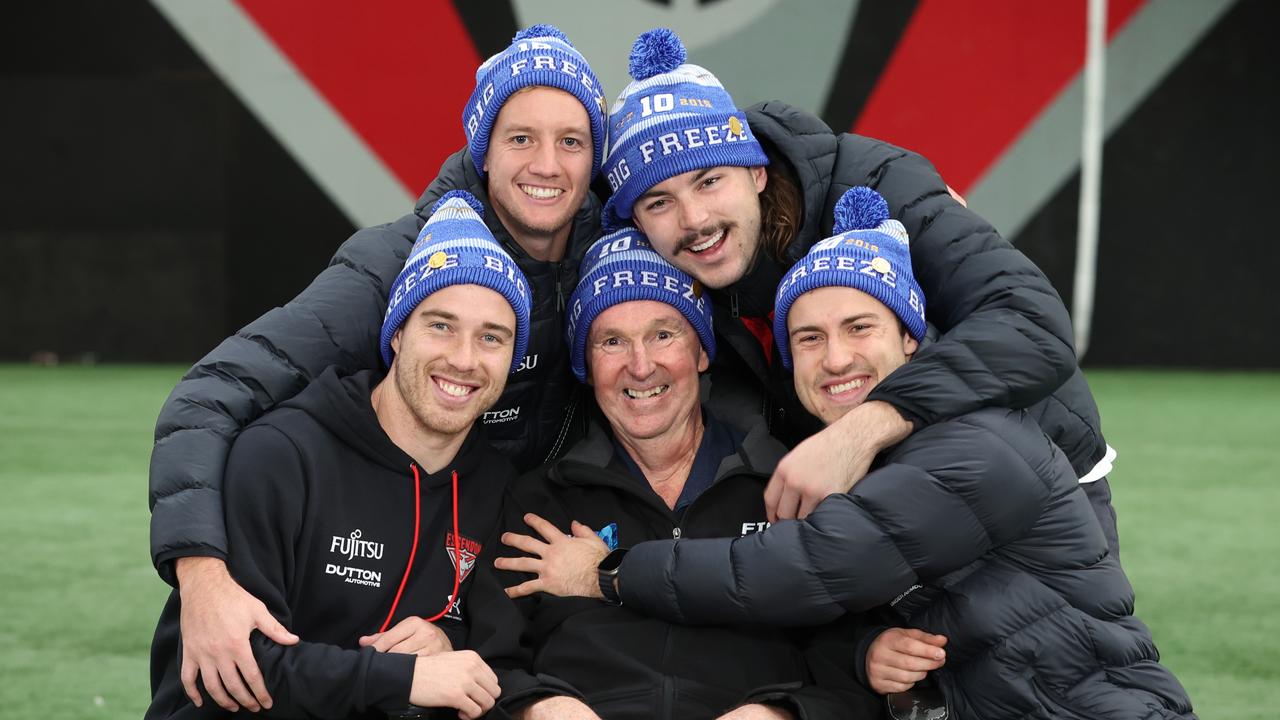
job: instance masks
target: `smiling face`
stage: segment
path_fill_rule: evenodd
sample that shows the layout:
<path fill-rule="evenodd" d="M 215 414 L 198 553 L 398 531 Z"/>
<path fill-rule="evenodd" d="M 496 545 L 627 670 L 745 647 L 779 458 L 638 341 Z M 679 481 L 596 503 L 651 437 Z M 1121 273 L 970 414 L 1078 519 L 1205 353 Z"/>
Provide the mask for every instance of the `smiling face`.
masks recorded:
<path fill-rule="evenodd" d="M 567 238 L 574 215 L 582 204 L 589 189 L 593 158 L 592 138 L 588 116 L 581 102 L 567 92 L 549 87 L 535 86 L 518 91 L 504 103 L 495 121 L 484 163 L 490 199 L 497 217 L 522 246 L 531 251 L 538 244 L 530 240 L 563 244 Z"/>
<path fill-rule="evenodd" d="M 761 209 L 759 194 L 766 186 L 767 175 L 764 167 L 749 168 L 722 166 L 683 173 L 656 185 L 640 196 L 633 206 L 633 221 L 649 238 L 654 248 L 666 259 L 710 288 L 724 288 L 742 278 L 752 266 L 760 245 Z"/>
<path fill-rule="evenodd" d="M 843 286 L 830 286 L 813 290 L 799 297 L 792 306 L 787 318 L 790 347 L 794 365 L 794 381 L 799 398 L 806 409 L 829 425 L 863 402 L 873 387 L 895 369 L 905 363 L 918 347 L 917 343 L 903 328 L 896 315 L 880 301 L 861 291 Z"/>
<path fill-rule="evenodd" d="M 686 432 L 695 432 L 700 419 L 698 374 L 708 368 L 708 359 L 693 328 L 681 313 L 668 304 L 654 301 L 631 301 L 614 305 L 598 315 L 592 323 L 587 342 L 587 372 L 598 404 L 610 423 L 616 436 L 627 445 L 634 446 L 636 441 L 661 438 L 675 442 Z"/>
<path fill-rule="evenodd" d="M 415 420 L 419 431 L 441 436 L 455 436 L 466 432 L 474 421 L 498 399 L 505 385 L 515 343 L 516 319 L 510 304 L 496 291 L 477 285 L 461 284 L 446 287 L 430 295 L 418 305 L 392 339 L 392 348 L 396 352 L 388 375 L 394 378 L 394 388 Z"/>

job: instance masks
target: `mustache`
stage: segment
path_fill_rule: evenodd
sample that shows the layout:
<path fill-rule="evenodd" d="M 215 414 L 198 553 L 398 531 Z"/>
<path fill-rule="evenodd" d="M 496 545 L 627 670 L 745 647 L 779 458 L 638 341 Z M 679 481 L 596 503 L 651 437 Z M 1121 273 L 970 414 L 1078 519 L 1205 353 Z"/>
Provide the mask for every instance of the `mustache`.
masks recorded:
<path fill-rule="evenodd" d="M 737 227 L 735 223 L 724 222 L 716 225 L 706 226 L 694 232 L 690 232 L 681 238 L 679 244 L 679 250 L 684 250 L 691 246 L 696 244 L 717 233 L 723 231 L 727 232 L 734 227 Z"/>

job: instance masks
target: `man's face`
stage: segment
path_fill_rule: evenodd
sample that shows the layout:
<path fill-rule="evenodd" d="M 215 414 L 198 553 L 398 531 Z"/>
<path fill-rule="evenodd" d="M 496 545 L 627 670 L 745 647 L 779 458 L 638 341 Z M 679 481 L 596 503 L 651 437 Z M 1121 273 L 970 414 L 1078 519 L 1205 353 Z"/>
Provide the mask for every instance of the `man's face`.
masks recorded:
<path fill-rule="evenodd" d="M 747 168 L 724 166 L 687 172 L 659 183 L 642 195 L 633 206 L 634 222 L 649 238 L 654 248 L 666 259 L 710 288 L 724 288 L 742 278 L 751 267 L 760 244 L 761 214 L 759 195 L 767 183 L 767 175 L 764 167 Z"/>
<path fill-rule="evenodd" d="M 599 406 L 621 440 L 628 441 L 657 438 L 691 420 L 700 412 L 698 373 L 707 369 L 708 359 L 693 328 L 680 312 L 665 303 L 653 301 L 630 301 L 610 307 L 593 320 L 588 339 L 587 358 L 588 378 Z"/>
<path fill-rule="evenodd" d="M 505 227 L 519 240 L 524 236 L 543 237 L 567 234 L 574 215 L 589 189 L 593 152 L 589 120 L 585 109 L 577 99 L 562 90 L 538 86 L 514 93 L 503 105 L 495 121 L 484 165 L 488 178 L 488 191 L 494 210 Z"/>
<path fill-rule="evenodd" d="M 863 402 L 873 387 L 896 368 L 905 363 L 918 347 L 918 343 L 902 329 L 897 318 L 884 304 L 864 292 L 847 287 L 831 286 L 809 291 L 795 301 L 788 316 L 789 343 L 793 359 L 795 387 L 803 406 L 826 424 L 830 424 Z"/>
<path fill-rule="evenodd" d="M 499 293 L 487 288 L 470 284 L 449 286 L 430 295 L 418 305 L 392 339 L 395 352 L 391 369 L 397 391 L 423 431 L 449 437 L 466 432 L 474 421 L 497 400 L 504 387 L 512 361 L 516 323 L 513 309 Z"/>

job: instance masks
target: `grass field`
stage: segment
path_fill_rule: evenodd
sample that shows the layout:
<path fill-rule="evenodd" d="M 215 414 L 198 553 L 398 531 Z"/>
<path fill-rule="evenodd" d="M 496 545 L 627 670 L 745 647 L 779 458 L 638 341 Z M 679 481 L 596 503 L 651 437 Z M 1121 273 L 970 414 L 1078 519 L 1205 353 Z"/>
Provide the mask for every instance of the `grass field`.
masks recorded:
<path fill-rule="evenodd" d="M 138 718 L 149 698 L 147 656 L 152 630 L 167 591 L 149 562 L 146 481 L 154 417 L 182 370 L 172 367 L 0 367 L 0 587 L 0 718 Z M 1089 376 L 1102 410 L 1107 438 L 1120 452 L 1112 479 L 1122 538 L 1122 558 L 1138 593 L 1138 613 L 1151 627 L 1165 660 L 1186 685 L 1201 717 L 1219 720 L 1274 717 L 1280 696 L 1280 535 L 1271 524 L 1280 508 L 1280 374 L 1207 374 L 1148 372 L 1091 372 Z"/>

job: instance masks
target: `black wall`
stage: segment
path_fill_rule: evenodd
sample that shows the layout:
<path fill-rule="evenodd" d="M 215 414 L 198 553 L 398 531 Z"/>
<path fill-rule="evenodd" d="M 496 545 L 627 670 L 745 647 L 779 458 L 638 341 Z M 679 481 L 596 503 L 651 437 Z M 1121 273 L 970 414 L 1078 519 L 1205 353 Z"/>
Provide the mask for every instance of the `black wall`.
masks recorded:
<path fill-rule="evenodd" d="M 90 352 L 105 361 L 194 361 L 235 329 L 300 292 L 354 228 L 163 18 L 143 0 L 15 4 L 0 27 L 0 134 L 5 184 L 0 201 L 0 360 L 23 360 L 42 350 L 72 357 Z M 1272 183 L 1280 170 L 1280 110 L 1276 101 L 1277 53 L 1271 30 L 1280 25 L 1280 5 L 1266 0 L 1240 1 L 1106 143 L 1098 284 L 1093 340 L 1085 364 L 1280 368 L 1280 310 L 1271 293 L 1280 254 L 1273 225 Z M 1044 269 L 1070 304 L 1079 182 L 1071 181 L 1055 195 L 1014 240 Z M 887 48 L 860 43 L 849 62 L 883 62 Z M 881 12 L 858 26 L 888 28 L 904 25 L 904 12 Z M 833 126 L 844 127 L 859 109 L 846 104 L 824 108 Z M 502 43 L 484 35 L 481 44 Z"/>

